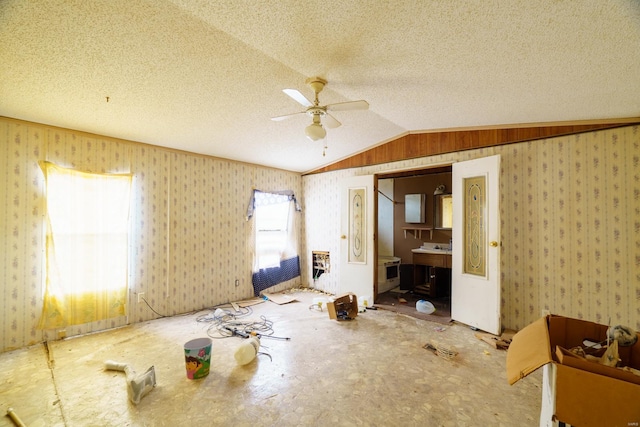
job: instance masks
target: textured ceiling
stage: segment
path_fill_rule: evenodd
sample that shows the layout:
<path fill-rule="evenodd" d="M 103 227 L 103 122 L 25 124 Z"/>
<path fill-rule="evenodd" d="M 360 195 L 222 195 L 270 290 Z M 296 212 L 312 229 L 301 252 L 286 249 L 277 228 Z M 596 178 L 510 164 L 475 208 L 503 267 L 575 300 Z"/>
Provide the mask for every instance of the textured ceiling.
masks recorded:
<path fill-rule="evenodd" d="M 633 0 L 571 1 L 554 0 L 362 1 L 328 0 L 320 2 L 299 1 L 123 0 L 88 1 L 84 0 L 1 0 L 0 5 L 0 115 L 300 172 L 313 170 L 408 133 L 445 129 L 635 117 L 640 116 L 640 1 Z M 303 132 L 312 119 L 304 114 L 276 123 L 269 118 L 305 109 L 281 91 L 285 88 L 298 89 L 309 98 L 314 97 L 305 78 L 318 75 L 330 82 L 319 96 L 322 104 L 364 99 L 371 105 L 368 111 L 342 111 L 333 113 L 343 126 L 328 130 L 326 141 L 309 142 Z"/>

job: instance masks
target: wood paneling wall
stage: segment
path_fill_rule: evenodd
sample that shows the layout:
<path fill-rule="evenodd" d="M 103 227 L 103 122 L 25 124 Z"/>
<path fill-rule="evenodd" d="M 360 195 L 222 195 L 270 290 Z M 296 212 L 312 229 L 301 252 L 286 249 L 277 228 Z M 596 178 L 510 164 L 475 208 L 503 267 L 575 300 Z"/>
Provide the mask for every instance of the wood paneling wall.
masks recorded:
<path fill-rule="evenodd" d="M 493 146 L 573 134 L 640 123 L 640 119 L 632 119 L 613 123 L 592 123 L 586 124 L 537 126 L 494 129 L 464 130 L 409 134 L 325 167 L 306 173 L 311 174 L 386 163 L 396 161 Z"/>

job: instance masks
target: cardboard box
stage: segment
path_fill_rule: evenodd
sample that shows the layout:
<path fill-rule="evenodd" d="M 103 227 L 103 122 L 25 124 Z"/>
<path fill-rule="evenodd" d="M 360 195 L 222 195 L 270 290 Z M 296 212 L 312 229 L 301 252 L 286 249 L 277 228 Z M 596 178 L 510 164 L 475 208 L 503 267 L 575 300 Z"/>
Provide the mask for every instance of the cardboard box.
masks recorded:
<path fill-rule="evenodd" d="M 507 377 L 510 384 L 514 383 L 547 364 L 552 364 L 551 369 L 545 369 L 545 376 L 543 380 L 543 405 L 540 426 L 555 420 L 576 426 L 640 426 L 640 377 L 613 367 L 609 367 L 571 355 L 567 350 L 582 345 L 585 339 L 595 342 L 605 341 L 608 326 L 571 318 L 551 315 L 541 318 L 520 331 L 514 336 L 507 353 Z M 619 348 L 621 362 L 617 365 L 640 369 L 640 333 L 639 340 L 634 346 Z M 545 401 L 551 401 L 551 408 L 545 408 Z M 551 416 L 553 420 L 542 419 Z"/>
<path fill-rule="evenodd" d="M 352 320 L 357 316 L 358 310 L 358 303 L 356 295 L 349 292 L 336 297 L 334 300 L 327 303 L 327 307 L 330 319 L 339 320 Z"/>

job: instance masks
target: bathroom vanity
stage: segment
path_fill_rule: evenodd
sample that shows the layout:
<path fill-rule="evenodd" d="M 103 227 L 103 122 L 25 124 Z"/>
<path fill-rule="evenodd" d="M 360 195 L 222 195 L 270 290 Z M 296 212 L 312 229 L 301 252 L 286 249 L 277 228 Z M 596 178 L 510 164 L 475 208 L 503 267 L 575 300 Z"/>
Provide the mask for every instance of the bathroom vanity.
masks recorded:
<path fill-rule="evenodd" d="M 414 277 L 413 291 L 433 298 L 451 296 L 451 272 L 452 258 L 451 251 L 442 249 L 425 249 L 419 248 L 412 250 L 412 261 L 414 270 L 413 279 Z"/>

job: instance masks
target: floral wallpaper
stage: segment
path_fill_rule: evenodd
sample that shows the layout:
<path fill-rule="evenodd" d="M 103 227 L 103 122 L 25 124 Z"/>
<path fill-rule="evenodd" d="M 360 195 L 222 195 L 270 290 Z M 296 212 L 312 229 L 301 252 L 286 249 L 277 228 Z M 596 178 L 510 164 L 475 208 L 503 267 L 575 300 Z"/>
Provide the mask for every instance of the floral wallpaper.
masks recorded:
<path fill-rule="evenodd" d="M 144 298 L 158 314 L 171 315 L 197 310 L 252 297 L 251 273 L 252 259 L 252 222 L 246 222 L 246 210 L 253 188 L 268 190 L 292 190 L 301 198 L 301 174 L 169 150 L 162 148 L 9 119 L 0 118 L 0 351 L 7 351 L 64 335 L 71 336 L 153 319 L 159 317 L 143 302 L 137 303 L 137 293 L 144 293 Z M 43 158 L 61 165 L 102 172 L 130 172 L 134 174 L 131 213 L 130 292 L 127 317 L 67 328 L 63 331 L 41 331 L 36 329 L 42 306 L 44 259 L 44 181 L 37 162 Z M 302 279 L 298 278 L 269 289 L 276 291 L 299 285 Z M 301 262 L 307 262 L 301 249 Z"/>
<path fill-rule="evenodd" d="M 44 209 L 43 178 L 36 161 L 46 159 L 63 165 L 104 172 L 117 171 L 134 173 L 131 244 L 130 294 L 127 317 L 65 329 L 64 334 L 70 336 L 152 319 L 159 317 L 145 303 L 137 303 L 136 293 L 142 292 L 152 309 L 166 316 L 251 297 L 252 222 L 244 220 L 252 188 L 264 190 L 292 189 L 303 207 L 300 249 L 302 278 L 273 287 L 274 292 L 298 285 L 311 286 L 334 294 L 340 279 L 340 180 L 346 177 L 467 160 L 497 154 L 501 154 L 501 260 L 502 326 L 519 330 L 539 317 L 543 311 L 604 323 L 623 324 L 640 330 L 640 127 L 633 126 L 402 161 L 380 165 L 303 176 L 293 173 L 4 118 L 0 118 L 0 351 L 7 351 L 58 337 L 62 331 L 40 331 L 35 329 L 42 307 L 44 252 Z M 311 250 L 330 251 L 332 269 L 313 282 L 310 259 Z"/>
<path fill-rule="evenodd" d="M 40 159 L 44 136 L 42 128 L 29 128 L 12 123 L 1 122 L 0 127 L 0 306 L 0 350 L 7 350 L 42 341 L 41 333 L 35 330 L 42 306 L 42 294 L 44 241 L 42 192 L 44 187 L 43 178 L 35 159 Z"/>
<path fill-rule="evenodd" d="M 315 283 L 317 288 L 333 293 L 337 290 L 340 277 L 340 225 L 338 183 L 343 177 L 380 173 L 387 171 L 461 161 L 497 154 L 501 154 L 501 268 L 502 322 L 504 327 L 518 330 L 540 317 L 545 310 L 551 313 L 602 323 L 623 324 L 640 331 L 640 129 L 637 125 L 620 128 L 461 152 L 385 164 L 304 176 L 306 243 L 307 250 L 329 250 L 332 262 L 330 273 L 321 275 Z"/>

